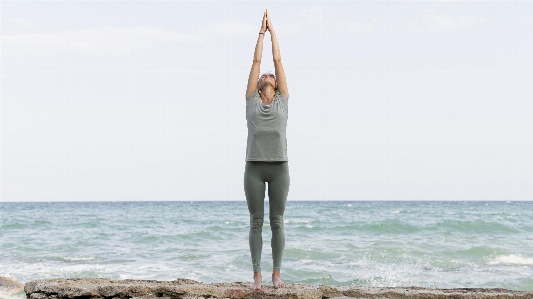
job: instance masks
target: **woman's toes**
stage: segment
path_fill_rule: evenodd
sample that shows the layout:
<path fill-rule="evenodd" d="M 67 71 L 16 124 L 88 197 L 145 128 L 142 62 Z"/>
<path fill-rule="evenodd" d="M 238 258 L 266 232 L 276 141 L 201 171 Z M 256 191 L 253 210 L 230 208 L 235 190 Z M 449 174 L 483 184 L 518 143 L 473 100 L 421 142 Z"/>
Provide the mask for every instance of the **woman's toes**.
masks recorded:
<path fill-rule="evenodd" d="M 259 282 L 254 282 L 250 287 L 250 289 L 261 289 L 261 283 Z"/>
<path fill-rule="evenodd" d="M 273 282 L 275 288 L 280 288 L 286 286 L 286 284 L 282 281 L 279 279 L 274 279 Z"/>

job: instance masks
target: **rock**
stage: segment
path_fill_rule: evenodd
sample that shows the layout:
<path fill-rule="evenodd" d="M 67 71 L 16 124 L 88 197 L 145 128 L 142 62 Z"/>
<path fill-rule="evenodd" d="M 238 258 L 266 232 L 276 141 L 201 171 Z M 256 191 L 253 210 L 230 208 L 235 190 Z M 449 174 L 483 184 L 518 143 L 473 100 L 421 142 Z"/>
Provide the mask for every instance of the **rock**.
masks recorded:
<path fill-rule="evenodd" d="M 22 283 L 7 277 L 1 276 L 0 277 L 0 291 L 5 292 L 16 292 L 21 291 L 24 286 L 24 284 Z"/>
<path fill-rule="evenodd" d="M 298 284 L 288 284 L 283 288 L 276 289 L 273 285 L 263 285 L 261 290 L 254 290 L 250 289 L 251 282 L 204 283 L 188 279 L 181 278 L 171 281 L 143 280 L 111 280 L 107 278 L 58 278 L 54 279 L 44 279 L 27 282 L 24 287 L 27 299 L 200 299 L 219 298 L 242 299 L 279 298 L 302 299 L 334 299 L 349 298 L 402 299 L 414 298 L 419 299 L 480 299 L 484 298 L 497 299 L 508 299 L 512 298 L 533 299 L 533 292 L 517 291 L 498 288 L 471 288 L 439 289 L 415 287 L 383 287 L 341 286 Z"/>
<path fill-rule="evenodd" d="M 11 298 L 12 296 L 23 292 L 24 284 L 22 283 L 7 277 L 1 276 L 0 277 L 0 299 L 4 299 Z"/>

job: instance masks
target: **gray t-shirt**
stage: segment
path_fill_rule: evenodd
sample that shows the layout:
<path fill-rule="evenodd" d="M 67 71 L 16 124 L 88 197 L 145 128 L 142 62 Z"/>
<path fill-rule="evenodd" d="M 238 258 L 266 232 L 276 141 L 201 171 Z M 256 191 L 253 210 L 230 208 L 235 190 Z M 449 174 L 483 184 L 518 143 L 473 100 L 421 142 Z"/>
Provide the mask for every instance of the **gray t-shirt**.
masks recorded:
<path fill-rule="evenodd" d="M 288 161 L 287 151 L 286 128 L 288 116 L 288 99 L 278 90 L 275 95 L 271 104 L 267 106 L 263 104 L 257 89 L 246 98 L 246 115 L 248 131 L 246 154 L 246 161 Z"/>

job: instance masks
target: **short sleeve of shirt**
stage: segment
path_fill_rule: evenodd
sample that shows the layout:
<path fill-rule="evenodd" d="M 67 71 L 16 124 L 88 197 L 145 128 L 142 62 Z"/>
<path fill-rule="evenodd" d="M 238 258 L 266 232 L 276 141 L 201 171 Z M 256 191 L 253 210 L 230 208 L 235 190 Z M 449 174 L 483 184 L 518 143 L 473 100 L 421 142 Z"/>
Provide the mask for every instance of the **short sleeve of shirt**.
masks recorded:
<path fill-rule="evenodd" d="M 254 98 L 259 96 L 258 89 L 257 89 L 251 93 L 247 98 L 246 96 L 246 112 L 245 110 L 246 120 L 247 118 L 248 105 L 250 104 L 250 100 L 252 100 Z"/>
<path fill-rule="evenodd" d="M 246 96 L 246 102 L 247 102 L 251 99 L 258 95 L 258 89 L 255 90 L 255 91 L 251 93 L 247 98 Z"/>
<path fill-rule="evenodd" d="M 288 100 L 288 97 L 283 94 L 283 93 L 278 90 L 277 92 L 278 92 L 281 97 L 285 100 Z"/>
<path fill-rule="evenodd" d="M 283 109 L 287 115 L 287 119 L 288 117 L 288 97 L 286 97 L 283 93 L 278 90 L 277 91 L 277 96 L 280 101 L 282 105 L 281 105 Z"/>

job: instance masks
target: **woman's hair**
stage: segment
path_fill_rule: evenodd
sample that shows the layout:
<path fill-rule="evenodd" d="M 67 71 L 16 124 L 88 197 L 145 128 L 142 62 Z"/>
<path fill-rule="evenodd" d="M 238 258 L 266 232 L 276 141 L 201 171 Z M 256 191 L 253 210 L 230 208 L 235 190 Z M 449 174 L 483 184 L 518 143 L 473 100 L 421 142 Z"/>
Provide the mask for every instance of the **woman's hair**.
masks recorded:
<path fill-rule="evenodd" d="M 266 74 L 272 74 L 274 77 L 275 81 L 275 85 L 274 89 L 277 90 L 278 85 L 277 84 L 277 80 L 275 76 L 275 74 L 270 71 L 268 71 L 259 76 L 258 83 L 257 82 L 257 87 L 259 90 L 260 81 L 262 76 Z"/>

